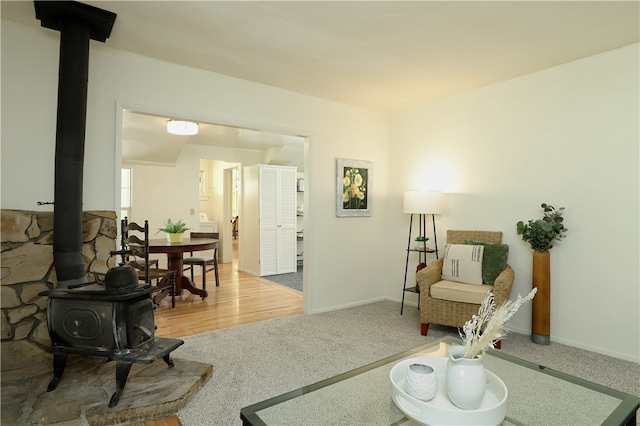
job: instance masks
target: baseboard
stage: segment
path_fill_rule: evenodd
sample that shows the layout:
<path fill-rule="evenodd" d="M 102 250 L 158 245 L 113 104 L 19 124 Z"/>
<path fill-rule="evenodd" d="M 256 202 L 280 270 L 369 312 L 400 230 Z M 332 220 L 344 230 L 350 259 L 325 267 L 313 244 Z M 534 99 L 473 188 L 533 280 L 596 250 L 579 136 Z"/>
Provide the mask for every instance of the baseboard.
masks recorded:
<path fill-rule="evenodd" d="M 348 308 L 364 305 L 381 301 L 387 300 L 389 299 L 382 297 L 378 297 L 380 298 L 375 298 L 357 302 L 346 304 L 325 308 L 314 310 L 312 310 L 311 314 L 314 314 L 334 311 L 343 309 Z"/>
<path fill-rule="evenodd" d="M 404 304 L 406 306 L 411 306 L 417 308 L 418 308 L 418 303 L 407 299 L 405 299 Z M 389 297 L 385 297 L 384 300 L 395 302 L 399 304 L 402 304 L 402 300 L 399 298 Z"/>
<path fill-rule="evenodd" d="M 550 338 L 552 343 L 550 344 L 557 343 L 576 348 L 582 349 L 587 351 L 609 356 L 620 359 L 633 362 L 640 363 L 640 360 L 629 354 L 625 354 L 609 350 L 608 348 L 597 347 L 569 339 L 560 338 L 551 334 Z M 515 327 L 509 329 L 512 331 L 520 334 L 527 335 L 532 334 L 530 329 L 517 328 Z"/>

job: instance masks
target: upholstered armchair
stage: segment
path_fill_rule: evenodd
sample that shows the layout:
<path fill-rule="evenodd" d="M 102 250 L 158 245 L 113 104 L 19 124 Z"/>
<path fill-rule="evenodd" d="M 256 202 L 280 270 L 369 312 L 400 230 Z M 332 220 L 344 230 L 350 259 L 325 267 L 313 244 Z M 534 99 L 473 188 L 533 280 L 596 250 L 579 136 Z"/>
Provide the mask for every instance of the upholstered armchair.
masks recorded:
<path fill-rule="evenodd" d="M 480 283 L 470 284 L 458 281 L 456 277 L 452 278 L 445 274 L 447 279 L 443 279 L 443 266 L 446 261 L 452 262 L 447 256 L 447 249 L 457 246 L 445 247 L 445 253 L 443 257 L 431 263 L 425 268 L 416 273 L 416 277 L 420 292 L 420 310 L 421 334 L 427 336 L 429 324 L 433 323 L 447 326 L 460 327 L 475 314 L 489 291 L 493 291 L 496 307 L 508 300 L 514 280 L 514 271 L 506 262 L 509 247 L 501 243 L 502 239 L 502 232 L 484 231 L 469 231 L 447 230 L 447 244 L 456 245 L 482 245 L 484 254 L 482 276 Z"/>

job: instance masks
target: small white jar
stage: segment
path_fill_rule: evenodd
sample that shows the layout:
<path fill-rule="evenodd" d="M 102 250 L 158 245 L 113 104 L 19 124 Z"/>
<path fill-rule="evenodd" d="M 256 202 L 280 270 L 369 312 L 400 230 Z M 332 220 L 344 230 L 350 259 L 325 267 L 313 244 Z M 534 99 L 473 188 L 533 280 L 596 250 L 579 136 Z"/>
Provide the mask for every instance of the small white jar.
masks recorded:
<path fill-rule="evenodd" d="M 422 401 L 428 401 L 434 398 L 438 387 L 437 374 L 432 367 L 424 364 L 414 363 L 409 366 L 407 370 L 406 383 L 405 383 L 407 393 L 411 396 Z"/>

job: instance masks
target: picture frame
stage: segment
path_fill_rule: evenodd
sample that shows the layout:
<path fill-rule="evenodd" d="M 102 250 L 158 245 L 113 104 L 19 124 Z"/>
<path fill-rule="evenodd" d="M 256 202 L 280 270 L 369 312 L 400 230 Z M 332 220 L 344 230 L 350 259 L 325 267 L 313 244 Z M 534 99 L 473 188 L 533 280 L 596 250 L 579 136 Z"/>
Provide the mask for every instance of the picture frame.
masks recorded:
<path fill-rule="evenodd" d="M 372 202 L 373 162 L 368 161 L 337 158 L 336 163 L 336 215 L 339 217 L 361 217 L 372 216 Z"/>

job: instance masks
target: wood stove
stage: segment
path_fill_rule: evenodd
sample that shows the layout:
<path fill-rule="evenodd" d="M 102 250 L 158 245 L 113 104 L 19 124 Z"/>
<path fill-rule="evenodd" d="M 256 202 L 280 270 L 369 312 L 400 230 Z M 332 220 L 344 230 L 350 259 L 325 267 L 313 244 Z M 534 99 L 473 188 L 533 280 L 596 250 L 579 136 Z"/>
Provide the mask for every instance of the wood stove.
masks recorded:
<path fill-rule="evenodd" d="M 89 282 L 82 252 L 82 207 L 83 175 L 90 40 L 105 42 L 110 35 L 116 18 L 115 14 L 89 5 L 72 1 L 34 1 L 35 13 L 43 27 L 60 31 L 60 56 L 55 161 L 53 253 L 58 287 L 40 294 L 49 296 L 47 319 L 52 344 L 54 377 L 49 384 L 48 391 L 54 390 L 62 377 L 69 353 L 105 357 L 116 362 L 116 389 L 109 403 L 110 408 L 117 405 L 133 363 L 150 363 L 161 358 L 170 366 L 174 366 L 168 354 L 184 343 L 181 339 L 156 338 L 151 292 L 158 290 L 150 285 L 139 285 L 137 272 L 124 264 L 107 271 L 105 282 Z"/>
<path fill-rule="evenodd" d="M 122 394 L 133 363 L 148 364 L 162 358 L 170 368 L 174 366 L 173 362 L 170 358 L 170 353 L 185 342 L 179 339 L 155 337 L 154 309 L 150 294 L 158 289 L 148 285 L 138 285 L 137 279 L 124 287 L 111 289 L 108 283 L 91 283 L 71 289 L 56 289 L 43 293 L 50 297 L 47 314 L 49 332 L 52 343 L 54 377 L 49 384 L 47 391 L 53 391 L 61 379 L 69 354 L 76 354 L 105 357 L 116 362 L 116 390 L 109 401 L 109 408 L 117 405 Z"/>

